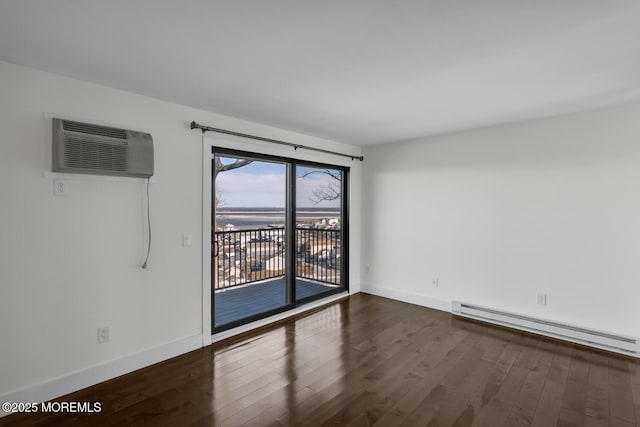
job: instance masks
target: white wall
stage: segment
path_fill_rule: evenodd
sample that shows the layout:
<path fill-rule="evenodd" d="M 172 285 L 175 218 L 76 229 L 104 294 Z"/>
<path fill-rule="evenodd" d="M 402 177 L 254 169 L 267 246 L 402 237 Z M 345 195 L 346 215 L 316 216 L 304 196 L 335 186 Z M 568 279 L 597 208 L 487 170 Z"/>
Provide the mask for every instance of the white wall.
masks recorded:
<path fill-rule="evenodd" d="M 451 300 L 460 300 L 549 319 L 640 337 L 640 213 L 640 104 L 433 137 L 397 144 L 366 148 L 363 171 L 363 290 L 446 309 Z M 547 292 L 548 306 L 536 305 L 536 292 Z M 433 287 L 432 278 L 439 278 L 439 287 Z"/>
<path fill-rule="evenodd" d="M 358 148 L 223 116 L 101 86 L 0 62 L 0 171 L 2 182 L 0 189 L 0 396 L 7 396 L 16 391 L 42 383 L 119 359 L 152 352 L 157 348 L 175 342 L 197 342 L 202 333 L 201 233 L 202 229 L 202 135 L 187 128 L 191 120 L 223 128 L 296 142 L 306 145 L 359 154 Z M 145 235 L 144 185 L 140 183 L 70 179 L 68 197 L 54 197 L 52 180 L 43 176 L 44 112 L 50 112 L 148 130 L 154 138 L 156 171 L 151 188 L 153 243 L 148 270 L 139 269 L 146 248 Z M 360 164 L 354 161 L 352 176 L 352 290 L 359 290 L 360 194 Z M 111 342 L 97 345 L 97 327 L 110 326 Z M 185 231 L 193 234 L 192 248 L 181 248 L 181 236 Z"/>

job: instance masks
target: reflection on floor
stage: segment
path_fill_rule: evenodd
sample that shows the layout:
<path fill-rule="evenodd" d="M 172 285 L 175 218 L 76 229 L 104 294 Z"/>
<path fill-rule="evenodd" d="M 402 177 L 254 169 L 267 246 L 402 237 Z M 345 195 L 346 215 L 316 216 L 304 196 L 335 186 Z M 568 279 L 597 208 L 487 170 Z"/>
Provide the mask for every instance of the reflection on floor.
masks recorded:
<path fill-rule="evenodd" d="M 234 321 L 281 307 L 285 305 L 285 282 L 284 277 L 272 280 L 260 282 L 240 287 L 226 289 L 215 293 L 214 304 L 215 328 Z M 336 287 L 303 280 L 296 279 L 296 293 L 297 299 L 302 299 L 334 289 Z"/>

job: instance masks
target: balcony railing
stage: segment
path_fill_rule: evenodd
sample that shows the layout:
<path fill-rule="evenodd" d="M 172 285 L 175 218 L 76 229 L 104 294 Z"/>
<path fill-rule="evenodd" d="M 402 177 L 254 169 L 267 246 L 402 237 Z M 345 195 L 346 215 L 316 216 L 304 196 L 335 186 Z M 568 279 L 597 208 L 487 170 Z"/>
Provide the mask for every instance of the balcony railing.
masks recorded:
<path fill-rule="evenodd" d="M 223 289 L 247 284 L 268 279 L 284 277 L 285 273 L 285 228 L 270 228 L 268 229 L 258 229 L 215 232 L 214 252 L 217 256 L 218 279 L 216 289 Z M 340 275 L 341 247 L 340 230 L 296 227 L 295 231 L 296 265 L 296 277 L 334 285 L 340 285 Z"/>

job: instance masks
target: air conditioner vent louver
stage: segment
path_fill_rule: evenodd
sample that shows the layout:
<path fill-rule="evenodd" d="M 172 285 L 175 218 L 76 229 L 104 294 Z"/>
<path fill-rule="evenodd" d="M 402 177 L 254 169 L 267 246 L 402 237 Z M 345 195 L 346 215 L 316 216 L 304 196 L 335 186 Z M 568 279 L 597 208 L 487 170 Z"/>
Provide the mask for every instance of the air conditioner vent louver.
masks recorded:
<path fill-rule="evenodd" d="M 119 145 L 89 141 L 85 139 L 67 137 L 65 146 L 64 161 L 65 167 L 74 168 L 80 168 L 126 172 L 128 169 L 128 149 L 127 145 Z"/>
<path fill-rule="evenodd" d="M 52 142 L 53 156 L 52 171 L 57 172 L 82 174 L 139 177 L 151 177 L 154 172 L 154 160 L 153 141 L 150 134 L 129 130 L 53 118 L 52 123 Z"/>
<path fill-rule="evenodd" d="M 87 134 L 102 136 L 126 140 L 126 131 L 122 129 L 113 128 L 71 121 L 63 120 L 63 128 L 65 131 L 76 132 Z"/>

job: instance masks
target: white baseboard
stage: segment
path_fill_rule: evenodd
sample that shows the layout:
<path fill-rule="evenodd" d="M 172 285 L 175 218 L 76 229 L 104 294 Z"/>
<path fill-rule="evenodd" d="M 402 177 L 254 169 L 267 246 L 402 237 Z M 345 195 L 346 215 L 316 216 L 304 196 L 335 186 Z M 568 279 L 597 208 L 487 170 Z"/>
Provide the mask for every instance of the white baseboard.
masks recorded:
<path fill-rule="evenodd" d="M 0 402 L 31 402 L 38 403 L 47 401 L 82 389 L 119 376 L 174 357 L 202 347 L 203 340 L 202 335 L 198 334 L 187 338 L 158 346 L 114 360 L 71 373 L 37 384 L 4 394 L 0 398 Z M 0 410 L 0 417 L 9 415 Z"/>
<path fill-rule="evenodd" d="M 405 291 L 386 287 L 363 285 L 362 288 L 362 292 L 384 297 L 413 304 L 447 312 L 451 312 L 451 301 Z"/>

